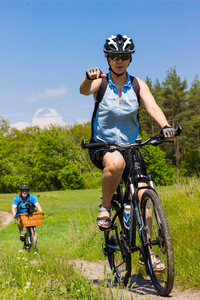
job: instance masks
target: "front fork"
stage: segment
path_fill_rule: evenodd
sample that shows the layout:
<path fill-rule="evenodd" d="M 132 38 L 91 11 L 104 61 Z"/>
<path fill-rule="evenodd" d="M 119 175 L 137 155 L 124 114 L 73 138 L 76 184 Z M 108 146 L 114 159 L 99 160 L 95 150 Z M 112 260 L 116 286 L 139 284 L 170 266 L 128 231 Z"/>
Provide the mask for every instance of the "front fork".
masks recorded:
<path fill-rule="evenodd" d="M 142 238 L 144 246 L 146 243 L 147 245 L 147 241 L 146 228 L 144 224 L 139 203 L 139 199 L 135 198 L 138 196 L 135 193 L 135 188 L 133 183 L 133 179 L 130 177 L 128 180 L 129 189 L 131 194 L 132 203 L 135 214 L 136 220 L 137 225 L 140 237 Z"/>
<path fill-rule="evenodd" d="M 27 237 L 28 245 L 32 244 L 31 243 L 31 235 L 30 228 L 27 228 L 27 232 L 26 235 L 27 233 Z"/>

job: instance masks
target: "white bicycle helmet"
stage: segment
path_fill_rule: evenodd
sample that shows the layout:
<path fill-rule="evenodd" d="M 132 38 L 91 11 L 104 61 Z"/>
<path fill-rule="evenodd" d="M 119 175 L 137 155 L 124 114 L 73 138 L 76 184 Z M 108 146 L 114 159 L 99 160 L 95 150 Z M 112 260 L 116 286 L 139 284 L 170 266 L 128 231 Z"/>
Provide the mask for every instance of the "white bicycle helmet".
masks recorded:
<path fill-rule="evenodd" d="M 130 38 L 125 35 L 123 36 L 119 34 L 116 36 L 112 35 L 110 38 L 106 39 L 106 41 L 104 47 L 104 53 L 108 54 L 121 53 L 129 53 L 131 54 L 135 52 L 135 47 L 133 42 L 131 38 Z"/>

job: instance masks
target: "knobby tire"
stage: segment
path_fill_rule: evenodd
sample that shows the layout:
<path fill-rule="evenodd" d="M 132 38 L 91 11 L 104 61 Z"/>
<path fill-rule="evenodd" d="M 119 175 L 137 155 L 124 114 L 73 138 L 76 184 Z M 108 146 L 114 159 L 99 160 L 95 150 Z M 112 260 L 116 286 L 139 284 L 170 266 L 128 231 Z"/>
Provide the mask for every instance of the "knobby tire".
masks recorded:
<path fill-rule="evenodd" d="M 160 296 L 165 296 L 169 295 L 173 287 L 174 277 L 174 265 L 173 250 L 171 238 L 167 220 L 163 207 L 157 194 L 152 190 L 147 190 L 142 194 L 141 205 L 141 210 L 143 219 L 146 227 L 145 219 L 146 221 L 146 214 L 152 214 L 152 231 L 150 239 L 148 240 L 149 246 L 142 244 L 145 256 L 145 260 L 147 271 L 149 274 L 156 290 Z M 158 259 L 165 263 L 165 270 L 161 271 L 154 271 L 152 265 L 150 251 L 152 251 L 156 255 Z"/>
<path fill-rule="evenodd" d="M 30 232 L 31 230 L 31 242 L 34 248 L 36 249 L 37 247 L 37 242 L 34 228 L 32 226 Z"/>
<path fill-rule="evenodd" d="M 31 232 L 30 228 L 27 228 L 27 230 L 25 234 L 24 248 L 25 250 L 29 250 L 30 252 L 31 246 Z"/>

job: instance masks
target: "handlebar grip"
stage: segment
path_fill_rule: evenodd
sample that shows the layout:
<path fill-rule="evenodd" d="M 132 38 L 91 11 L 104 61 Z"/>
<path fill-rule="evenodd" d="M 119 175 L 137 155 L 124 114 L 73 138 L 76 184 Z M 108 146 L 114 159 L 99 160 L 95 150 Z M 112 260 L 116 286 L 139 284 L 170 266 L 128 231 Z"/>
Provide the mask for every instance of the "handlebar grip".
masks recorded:
<path fill-rule="evenodd" d="M 87 147 L 85 147 L 86 143 L 86 140 L 84 138 L 81 143 L 81 146 L 83 149 Z"/>
<path fill-rule="evenodd" d="M 178 128 L 175 133 L 175 136 L 179 136 L 181 134 L 182 130 L 183 129 L 181 125 L 179 125 Z"/>
<path fill-rule="evenodd" d="M 98 142 L 86 144 L 86 140 L 84 139 L 83 138 L 81 145 L 81 146 L 83 149 L 90 148 L 103 147 L 101 146 L 105 147 L 106 143 L 104 142 Z"/>

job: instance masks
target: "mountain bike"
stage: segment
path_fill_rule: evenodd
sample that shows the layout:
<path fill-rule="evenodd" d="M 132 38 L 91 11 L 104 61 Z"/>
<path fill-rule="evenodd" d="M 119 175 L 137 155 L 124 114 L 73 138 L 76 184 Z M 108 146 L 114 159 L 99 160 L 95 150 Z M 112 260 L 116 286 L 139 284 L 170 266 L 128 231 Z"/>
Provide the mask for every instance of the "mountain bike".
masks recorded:
<path fill-rule="evenodd" d="M 174 260 L 172 243 L 167 219 L 161 202 L 155 188 L 152 176 L 150 174 L 146 176 L 141 175 L 140 165 L 138 162 L 138 150 L 143 147 L 149 145 L 156 146 L 166 142 L 174 142 L 171 140 L 165 140 L 163 134 L 159 134 L 150 137 L 146 140 L 138 139 L 133 143 L 128 144 L 106 143 L 102 142 L 86 144 L 85 140 L 82 141 L 82 148 L 104 147 L 106 151 L 112 151 L 124 149 L 128 151 L 131 155 L 132 163 L 124 190 L 121 183 L 119 185 L 111 203 L 112 218 L 110 228 L 104 230 L 104 239 L 103 252 L 108 257 L 108 261 L 116 282 L 125 286 L 128 284 L 131 274 L 132 267 L 131 260 L 132 253 L 139 251 L 145 265 L 147 275 L 149 275 L 155 288 L 159 295 L 164 296 L 169 295 L 173 287 L 174 277 Z M 156 269 L 154 265 L 155 259 L 164 263 L 165 267 L 163 270 Z M 183 127 L 179 126 L 176 132 L 176 136 L 180 135 Z M 138 186 L 141 179 L 146 182 L 147 186 Z M 143 189 L 141 200 L 139 202 L 138 192 Z M 137 231 L 141 245 L 137 245 L 136 239 Z M 151 223 L 150 227 L 148 219 Z"/>
<path fill-rule="evenodd" d="M 37 241 L 35 231 L 35 227 L 41 225 L 42 225 L 42 221 L 43 213 L 41 212 L 33 212 L 32 214 L 24 213 L 19 214 L 20 220 L 23 226 L 24 227 L 26 228 L 26 232 L 24 238 L 24 249 L 30 251 L 31 247 L 34 247 L 34 249 L 37 249 Z"/>

